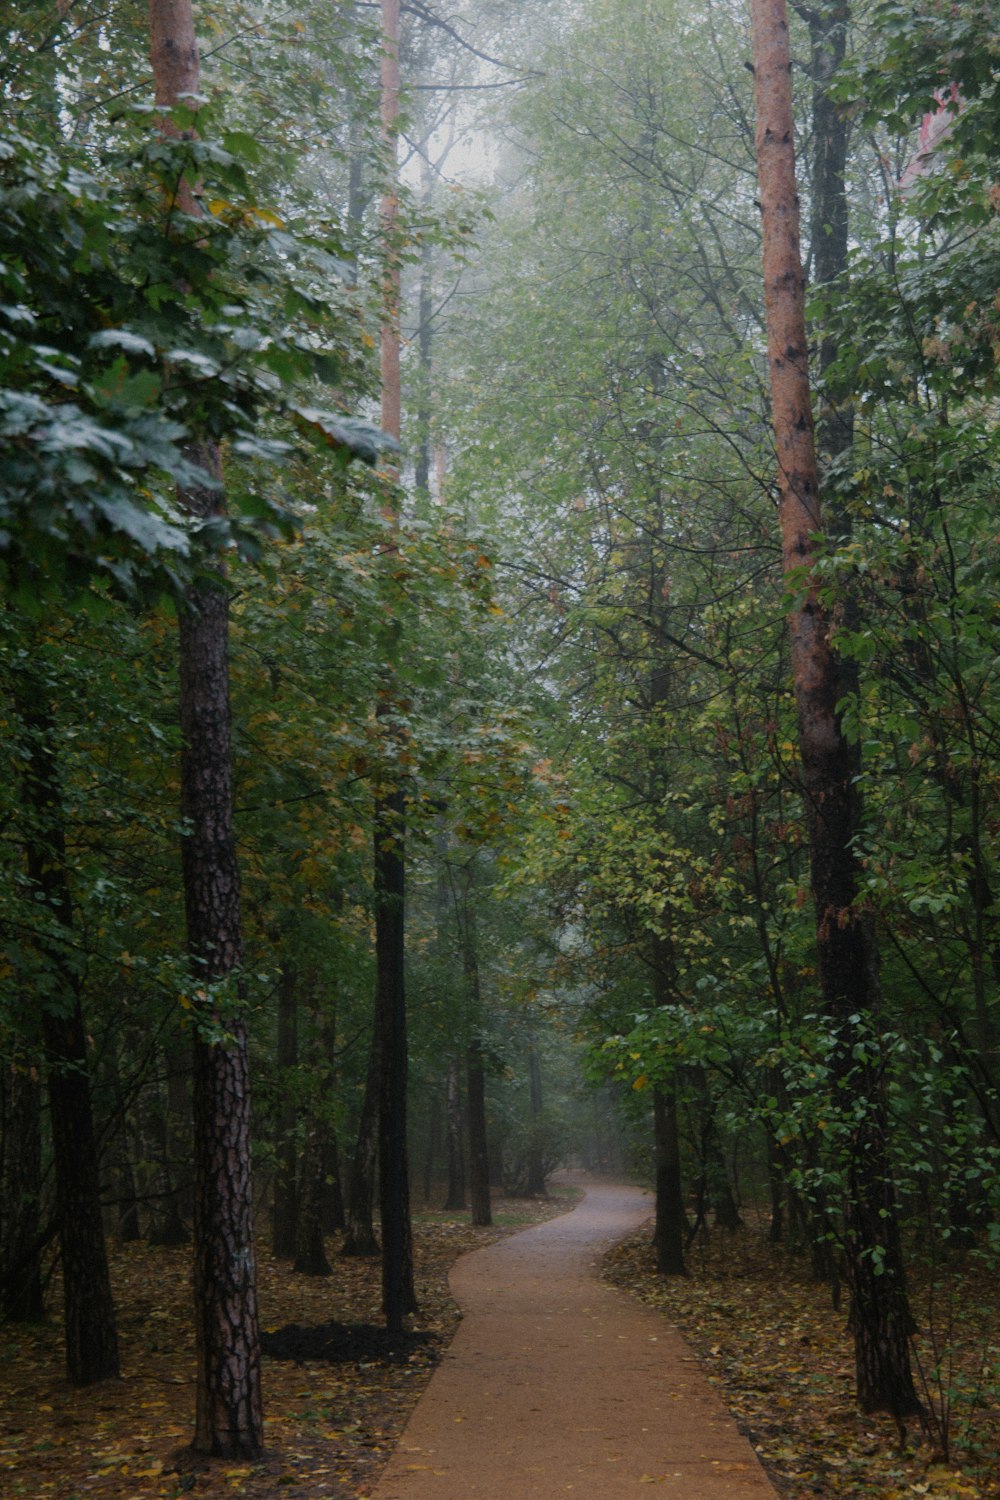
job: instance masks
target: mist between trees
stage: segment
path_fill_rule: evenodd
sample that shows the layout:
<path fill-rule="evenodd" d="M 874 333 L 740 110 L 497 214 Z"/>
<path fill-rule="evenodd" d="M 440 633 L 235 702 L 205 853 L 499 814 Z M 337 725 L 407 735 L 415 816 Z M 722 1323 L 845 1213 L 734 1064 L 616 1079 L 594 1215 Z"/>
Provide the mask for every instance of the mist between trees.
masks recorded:
<path fill-rule="evenodd" d="M 679 1277 L 706 1221 L 795 1246 L 844 1304 L 861 1408 L 949 1439 L 947 1404 L 913 1368 L 908 1273 L 975 1262 L 994 1275 L 998 1236 L 998 562 L 995 376 L 998 346 L 997 29 L 986 0 L 811 4 L 601 0 L 539 7 L 349 4 L 262 14 L 250 6 L 34 4 L 0 22 L 0 528 L 3 887 L 0 1295 L 9 1322 L 55 1314 L 49 1282 L 59 1267 L 70 1382 L 99 1382 L 121 1368 L 105 1238 L 193 1241 L 198 1364 L 195 1448 L 249 1458 L 263 1446 L 252 1222 L 303 1275 L 330 1275 L 332 1247 L 382 1255 L 386 1320 L 397 1330 L 416 1317 L 410 1201 L 443 1202 L 485 1226 L 498 1188 L 544 1195 L 546 1174 L 566 1161 L 655 1181 L 658 1272 Z"/>

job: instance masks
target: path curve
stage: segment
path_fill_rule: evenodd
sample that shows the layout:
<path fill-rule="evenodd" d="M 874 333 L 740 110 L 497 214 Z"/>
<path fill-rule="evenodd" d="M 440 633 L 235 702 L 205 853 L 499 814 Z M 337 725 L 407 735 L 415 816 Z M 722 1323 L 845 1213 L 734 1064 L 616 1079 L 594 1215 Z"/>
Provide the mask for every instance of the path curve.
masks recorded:
<path fill-rule="evenodd" d="M 412 1416 L 371 1500 L 556 1500 L 612 1500 L 656 1494 L 686 1500 L 775 1500 L 776 1493 L 683 1339 L 656 1312 L 596 1279 L 601 1255 L 651 1216 L 650 1195 L 631 1187 L 582 1181 L 587 1196 L 574 1211 L 460 1258 L 451 1274 L 451 1288 L 463 1311 L 463 1322 Z"/>

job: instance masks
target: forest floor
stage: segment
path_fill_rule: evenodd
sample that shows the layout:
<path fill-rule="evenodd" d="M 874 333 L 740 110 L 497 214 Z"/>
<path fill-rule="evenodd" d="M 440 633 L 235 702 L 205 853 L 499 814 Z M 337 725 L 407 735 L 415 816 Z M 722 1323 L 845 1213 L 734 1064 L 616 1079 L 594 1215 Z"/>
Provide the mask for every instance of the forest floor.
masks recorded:
<path fill-rule="evenodd" d="M 125 1378 L 84 1391 L 66 1385 L 59 1322 L 0 1331 L 0 1496 L 8 1500 L 231 1500 L 356 1500 L 369 1494 L 459 1319 L 446 1279 L 457 1256 L 572 1207 L 578 1195 L 560 1186 L 548 1201 L 499 1200 L 494 1229 L 472 1230 L 464 1216 L 431 1212 L 414 1215 L 416 1277 L 423 1335 L 386 1358 L 379 1346 L 379 1262 L 340 1259 L 331 1243 L 332 1278 L 304 1278 L 261 1251 L 258 1266 L 262 1326 L 271 1338 L 289 1327 L 324 1327 L 341 1342 L 340 1359 L 316 1358 L 317 1349 L 300 1345 L 300 1361 L 264 1357 L 267 1454 L 259 1464 L 199 1461 L 188 1450 L 194 1403 L 189 1251 L 127 1246 L 112 1254 Z M 603 1269 L 610 1280 L 657 1307 L 683 1333 L 750 1438 L 784 1500 L 947 1500 L 1000 1500 L 1000 1304 L 995 1281 L 970 1259 L 914 1281 L 912 1301 L 922 1329 L 917 1344 L 933 1406 L 949 1400 L 949 1451 L 911 1430 L 904 1444 L 888 1418 L 860 1416 L 853 1404 L 852 1350 L 844 1311 L 833 1311 L 829 1289 L 810 1281 L 808 1262 L 766 1242 L 762 1227 L 700 1236 L 689 1254 L 690 1277 L 666 1281 L 655 1273 L 647 1232 L 608 1253 Z M 934 1340 L 953 1347 L 952 1367 L 935 1374 Z M 345 1330 L 360 1323 L 374 1330 L 352 1349 Z"/>
<path fill-rule="evenodd" d="M 937 1416 L 937 1429 L 930 1437 L 913 1428 L 901 1442 L 895 1423 L 886 1417 L 861 1415 L 854 1404 L 853 1345 L 847 1329 L 846 1296 L 840 1312 L 833 1309 L 830 1288 L 810 1279 L 808 1259 L 767 1243 L 764 1223 L 735 1232 L 712 1231 L 698 1238 L 688 1256 L 689 1277 L 666 1279 L 657 1275 L 648 1233 L 635 1236 L 609 1252 L 602 1267 L 605 1278 L 656 1307 L 684 1335 L 753 1444 L 774 1485 L 787 1500 L 917 1500 L 996 1500 L 1000 1495 L 1000 1303 L 995 1276 L 967 1255 L 931 1272 L 912 1267 L 911 1303 L 920 1327 L 915 1343 L 922 1400 Z"/>
<path fill-rule="evenodd" d="M 190 1291 L 190 1250 L 151 1249 L 140 1243 L 111 1250 L 124 1378 L 82 1390 L 68 1386 L 64 1374 L 61 1328 L 58 1321 L 0 1329 L 0 1495 L 5 1500 L 167 1500 L 348 1500 L 368 1495 L 458 1322 L 458 1310 L 448 1291 L 448 1271 L 460 1255 L 570 1209 L 581 1195 L 573 1188 L 556 1187 L 548 1200 L 496 1199 L 492 1228 L 474 1229 L 463 1214 L 414 1213 L 415 1281 L 421 1312 L 404 1344 L 388 1352 L 381 1326 L 380 1261 L 339 1258 L 337 1240 L 327 1243 L 334 1274 L 327 1278 L 305 1278 L 258 1246 L 258 1291 L 264 1347 L 283 1347 L 289 1358 L 264 1355 L 262 1372 L 267 1450 L 259 1464 L 202 1460 L 189 1451 L 194 1408 L 194 1357 Z M 60 1289 L 53 1283 L 48 1302 L 57 1309 Z"/>

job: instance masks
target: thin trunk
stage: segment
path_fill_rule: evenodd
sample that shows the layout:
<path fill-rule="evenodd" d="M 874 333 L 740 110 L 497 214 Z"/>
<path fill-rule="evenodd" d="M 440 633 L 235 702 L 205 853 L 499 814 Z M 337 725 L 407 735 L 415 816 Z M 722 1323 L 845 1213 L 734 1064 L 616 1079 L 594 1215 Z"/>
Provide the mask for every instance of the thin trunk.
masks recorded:
<path fill-rule="evenodd" d="M 469 1201 L 472 1207 L 472 1223 L 482 1226 L 493 1223 L 493 1207 L 490 1201 L 490 1164 L 489 1137 L 486 1126 L 486 1070 L 483 1066 L 483 1044 L 478 1033 L 483 1009 L 483 996 L 480 991 L 480 966 L 475 939 L 475 911 L 470 897 L 466 902 L 462 944 L 462 970 L 469 1010 L 469 1043 L 465 1053 L 465 1105 L 468 1116 L 469 1146 Z"/>
<path fill-rule="evenodd" d="M 379 1254 L 380 1248 L 373 1227 L 373 1209 L 375 1193 L 375 1175 L 379 1130 L 379 1087 L 381 1074 L 379 1029 L 376 1018 L 371 1044 L 366 1082 L 350 1173 L 345 1237 L 341 1253 L 346 1256 L 367 1256 Z"/>
<path fill-rule="evenodd" d="M 188 1185 L 180 1180 L 183 1162 L 185 1168 L 191 1156 L 189 1130 L 182 1134 L 180 1110 L 189 1123 L 191 1113 L 187 1068 L 182 1071 L 178 1060 L 168 1056 L 165 1061 L 168 1071 L 165 1099 L 159 1083 L 155 1083 L 152 1108 L 147 1111 L 144 1134 L 148 1142 L 150 1159 L 154 1164 L 153 1176 L 158 1194 L 150 1219 L 148 1240 L 151 1245 L 177 1246 L 189 1243 L 191 1237 L 182 1206 L 190 1196 Z M 187 1203 L 189 1215 L 193 1205 Z"/>
<path fill-rule="evenodd" d="M 654 1242 L 657 1270 L 666 1276 L 685 1276 L 687 1272 L 684 1257 L 684 1241 L 687 1224 L 682 1192 L 677 1101 L 674 1089 L 655 1088 L 653 1093 L 655 1156 L 655 1215 Z"/>
<path fill-rule="evenodd" d="M 77 973 L 72 959 L 74 914 L 67 870 L 62 801 L 54 749 L 55 727 L 38 688 L 19 705 L 28 740 L 23 789 L 29 820 L 26 854 L 28 880 L 49 924 L 50 934 L 41 940 L 52 993 L 43 1003 L 42 1028 L 47 1069 L 63 1279 L 67 1376 L 71 1384 L 88 1385 L 120 1374 L 116 1324 L 102 1217 L 98 1151 L 93 1119 L 85 1028 Z"/>
<path fill-rule="evenodd" d="M 404 805 L 402 790 L 380 799 L 376 827 L 375 870 L 377 984 L 377 1025 L 380 1036 L 381 1066 L 379 1132 L 379 1161 L 383 1304 L 387 1330 L 394 1335 L 402 1330 L 404 1317 L 417 1310 L 413 1279 L 412 1248 L 409 1202 L 406 1120 L 408 1062 L 404 978 L 404 916 L 405 870 L 402 844 Z"/>
<path fill-rule="evenodd" d="M 313 1119 L 308 1130 L 301 1161 L 301 1185 L 294 1264 L 293 1271 L 313 1277 L 331 1275 L 331 1268 L 324 1248 L 322 1215 L 323 1197 L 323 1158 L 321 1126 Z"/>
<path fill-rule="evenodd" d="M 663 1275 L 682 1276 L 687 1274 L 684 1256 L 684 1241 L 687 1224 L 682 1185 L 676 1087 L 672 1086 L 654 1088 L 655 1206 L 654 1244 L 658 1271 Z M 660 1009 L 674 1002 L 676 981 L 673 946 L 665 936 L 653 936 L 651 957 L 654 1004 Z"/>
<path fill-rule="evenodd" d="M 489 1226 L 492 1222 L 490 1168 L 485 1104 L 485 1075 L 481 1042 L 478 1036 L 473 1036 L 468 1045 L 466 1056 L 466 1101 L 469 1144 L 469 1182 L 472 1225 Z"/>
<path fill-rule="evenodd" d="M 41 1135 L 42 1090 L 39 1067 L 22 1057 L 7 1063 L 0 1078 L 0 1316 L 18 1322 L 39 1322 L 45 1314 L 41 1272 L 41 1192 L 42 1188 Z"/>
<path fill-rule="evenodd" d="M 534 1035 L 530 1034 L 528 1040 L 528 1079 L 529 1083 L 530 1123 L 527 1152 L 525 1192 L 527 1196 L 540 1197 L 547 1196 L 545 1172 L 542 1083 L 537 1041 Z"/>
<path fill-rule="evenodd" d="M 457 1057 L 453 1053 L 448 1062 L 446 1089 L 446 1125 L 448 1156 L 448 1189 L 444 1209 L 454 1211 L 465 1210 L 466 1204 L 465 1168 L 463 1145 L 462 1108 L 459 1066 Z"/>
<path fill-rule="evenodd" d="M 816 925 L 817 958 L 824 1009 L 835 1041 L 832 1065 L 838 1102 L 852 1121 L 852 1147 L 846 1168 L 845 1239 L 859 1405 L 866 1411 L 887 1409 L 899 1422 L 922 1411 L 912 1380 L 908 1343 L 913 1325 L 904 1281 L 882 1077 L 869 1028 L 878 1026 L 878 974 L 870 921 L 860 907 L 854 839 L 859 826 L 858 755 L 845 736 L 837 711 L 842 683 L 830 642 L 830 618 L 811 573 L 816 535 L 822 532 L 810 391 L 793 136 L 790 51 L 785 0 L 752 0 L 758 172 L 763 228 L 764 288 L 774 433 L 778 466 L 784 572 L 797 601 L 788 618 Z"/>
<path fill-rule="evenodd" d="M 441 1125 L 441 1110 L 439 1094 L 436 1090 L 432 1095 L 430 1101 L 423 1174 L 423 1198 L 426 1205 L 431 1202 L 437 1155 L 440 1141 Z"/>
<path fill-rule="evenodd" d="M 405 947 L 405 800 L 399 780 L 377 796 L 374 820 L 374 877 L 377 975 L 376 1024 L 380 1034 L 379 1155 L 383 1306 L 389 1333 L 401 1332 L 405 1316 L 416 1310 L 413 1276 L 406 1128 L 408 1058 L 404 967 Z M 398 441 L 401 431 L 400 328 L 400 262 L 396 239 L 398 232 L 398 192 L 395 163 L 399 94 L 399 48 L 400 0 L 382 0 L 381 112 L 383 141 L 392 162 L 389 181 L 381 202 L 381 223 L 386 261 L 380 346 L 381 424 L 387 434 Z M 389 668 L 377 711 L 379 718 L 391 718 L 396 688 L 394 663 L 398 650 L 398 627 L 390 623 Z M 386 518 L 393 531 L 399 522 L 394 500 L 387 507 Z"/>
<path fill-rule="evenodd" d="M 280 1105 L 277 1123 L 276 1170 L 272 1210 L 272 1254 L 278 1258 L 290 1258 L 298 1253 L 297 1227 L 298 1211 L 298 1111 L 294 1089 L 294 1078 L 298 1063 L 298 973 L 291 964 L 284 964 L 280 975 L 277 1010 L 276 1059 Z"/>

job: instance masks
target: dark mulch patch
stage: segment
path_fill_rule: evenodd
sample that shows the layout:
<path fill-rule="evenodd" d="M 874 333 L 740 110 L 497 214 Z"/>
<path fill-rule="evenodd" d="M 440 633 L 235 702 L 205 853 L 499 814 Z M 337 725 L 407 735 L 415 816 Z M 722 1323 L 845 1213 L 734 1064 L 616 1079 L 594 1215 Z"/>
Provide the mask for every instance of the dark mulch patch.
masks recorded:
<path fill-rule="evenodd" d="M 261 1333 L 261 1351 L 272 1358 L 300 1363 L 324 1361 L 331 1363 L 436 1363 L 440 1356 L 440 1338 L 435 1333 L 424 1331 L 405 1331 L 391 1336 L 383 1327 L 367 1323 L 343 1323 L 331 1321 L 316 1325 L 287 1324 L 275 1331 Z"/>

